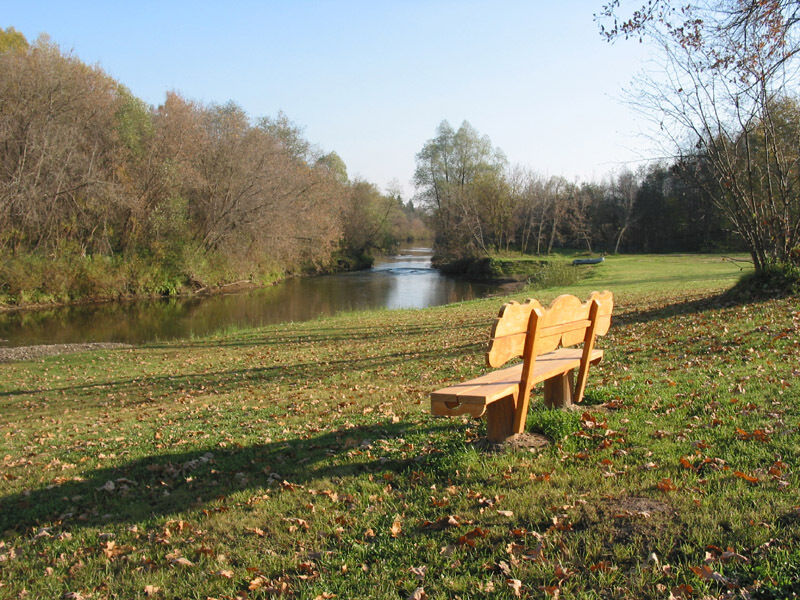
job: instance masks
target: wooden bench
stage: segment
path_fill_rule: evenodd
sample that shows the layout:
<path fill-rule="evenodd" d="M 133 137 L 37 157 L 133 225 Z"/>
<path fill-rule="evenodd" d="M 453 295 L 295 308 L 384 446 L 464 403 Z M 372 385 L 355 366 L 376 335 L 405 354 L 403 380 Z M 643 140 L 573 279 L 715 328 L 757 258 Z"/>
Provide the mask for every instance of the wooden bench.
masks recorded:
<path fill-rule="evenodd" d="M 573 295 L 559 295 L 546 310 L 537 300 L 528 300 L 522 304 L 511 302 L 503 305 L 493 326 L 487 357 L 487 366 L 498 369 L 514 358 L 522 357 L 522 363 L 492 372 L 477 378 L 435 391 L 431 395 L 431 409 L 433 415 L 448 416 L 467 414 L 477 417 L 486 414 L 489 441 L 497 442 L 524 431 L 531 389 L 537 383 L 544 382 L 544 402 L 550 407 L 565 407 L 582 399 L 590 364 L 597 364 L 602 358 L 604 352 L 594 347 L 596 336 L 606 334 L 610 326 L 613 303 L 612 292 L 592 292 L 587 301 L 583 303 Z M 577 380 L 573 386 L 573 371 L 578 369 Z M 582 342 L 583 348 L 570 348 Z"/>

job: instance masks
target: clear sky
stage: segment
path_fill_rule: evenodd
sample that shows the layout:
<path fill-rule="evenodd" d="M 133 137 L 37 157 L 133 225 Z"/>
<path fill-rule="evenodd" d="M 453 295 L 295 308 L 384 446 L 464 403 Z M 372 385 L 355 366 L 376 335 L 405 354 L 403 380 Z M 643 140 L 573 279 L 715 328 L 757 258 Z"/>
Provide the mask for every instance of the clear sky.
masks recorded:
<path fill-rule="evenodd" d="M 456 128 L 465 119 L 504 151 L 510 161 L 546 175 L 562 175 L 570 179 L 596 179 L 649 156 L 647 143 L 640 135 L 642 119 L 622 101 L 622 90 L 643 65 L 646 48 L 634 42 L 608 44 L 600 38 L 593 16 L 604 0 L 472 1 L 468 0 L 250 1 L 161 0 L 154 2 L 0 0 L 0 27 L 13 26 L 31 40 L 43 33 L 85 62 L 98 65 L 151 105 L 161 104 L 170 89 L 190 99 L 208 103 L 236 102 L 253 117 L 274 116 L 280 109 L 304 129 L 305 137 L 325 151 L 334 150 L 344 159 L 351 177 L 360 176 L 384 188 L 395 178 L 410 197 L 416 155 L 445 118 Z"/>

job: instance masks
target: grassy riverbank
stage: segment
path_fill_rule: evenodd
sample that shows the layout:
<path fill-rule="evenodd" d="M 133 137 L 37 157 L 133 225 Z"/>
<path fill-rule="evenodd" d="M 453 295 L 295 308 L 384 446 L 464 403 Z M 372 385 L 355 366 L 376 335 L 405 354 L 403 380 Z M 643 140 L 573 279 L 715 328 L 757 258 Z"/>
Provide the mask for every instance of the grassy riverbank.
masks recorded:
<path fill-rule="evenodd" d="M 489 328 L 502 300 L 491 299 L 425 310 L 360 313 L 124 350 L 68 355 L 0 366 L 0 597 L 61 598 L 266 598 L 280 594 L 300 598 L 567 598 L 723 597 L 744 590 L 759 597 L 782 598 L 797 590 L 800 562 L 797 456 L 800 445 L 800 316 L 796 298 L 742 304 L 715 297 L 739 279 L 739 267 L 716 256 L 610 257 L 574 286 L 534 293 L 546 302 L 565 290 L 585 297 L 591 289 L 613 289 L 618 306 L 610 333 L 600 344 L 608 354 L 591 376 L 585 413 L 550 413 L 536 409 L 528 423 L 558 439 L 542 451 L 489 452 L 481 444 L 482 422 L 429 417 L 426 394 L 442 385 L 483 372 L 483 353 Z"/>
<path fill-rule="evenodd" d="M 534 256 L 513 252 L 496 253 L 490 256 L 456 259 L 433 256 L 433 266 L 442 273 L 477 281 L 497 281 L 530 283 L 538 288 L 563 286 L 574 284 L 580 277 L 580 271 L 572 268 L 571 262 L 575 252 L 565 251 L 546 256 Z"/>

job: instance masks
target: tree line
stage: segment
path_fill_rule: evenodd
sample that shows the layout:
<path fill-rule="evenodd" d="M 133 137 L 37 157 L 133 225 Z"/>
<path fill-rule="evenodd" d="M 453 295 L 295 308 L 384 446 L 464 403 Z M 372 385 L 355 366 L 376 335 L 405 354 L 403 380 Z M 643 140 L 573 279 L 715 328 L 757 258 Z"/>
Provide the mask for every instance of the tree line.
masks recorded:
<path fill-rule="evenodd" d="M 549 252 L 559 244 L 608 252 L 698 250 L 737 246 L 748 251 L 757 272 L 800 281 L 800 100 L 797 92 L 800 52 L 800 4 L 797 0 L 742 1 L 718 0 L 678 3 L 671 0 L 653 0 L 639 4 L 625 17 L 621 0 L 609 0 L 596 16 L 602 35 L 610 41 L 631 38 L 653 42 L 659 67 L 637 78 L 631 101 L 658 124 L 657 138 L 666 155 L 674 157 L 668 163 L 616 174 L 603 183 L 578 185 L 557 177 L 545 180 L 522 170 L 509 170 L 505 156 L 466 122 L 456 131 L 445 121 L 417 155 L 416 183 L 420 197 L 433 210 L 437 248 L 442 256 L 476 255 L 511 247 L 536 253 Z"/>
<path fill-rule="evenodd" d="M 97 67 L 90 67 L 42 37 L 32 44 L 11 28 L 0 31 L 0 288 L 5 303 L 166 293 L 207 288 L 237 281 L 269 282 L 291 273 L 328 271 L 369 265 L 373 251 L 387 250 L 407 238 L 424 237 L 427 232 L 421 215 L 394 193 L 383 193 L 367 181 L 349 181 L 345 164 L 335 152 L 323 153 L 304 138 L 300 129 L 283 114 L 252 120 L 236 103 L 202 105 L 170 92 L 161 106 L 151 107 Z"/>
<path fill-rule="evenodd" d="M 492 253 L 511 250 L 534 254 L 549 254 L 556 248 L 571 248 L 603 253 L 636 252 L 708 251 L 745 248 L 743 242 L 733 234 L 731 226 L 705 190 L 695 184 L 692 170 L 702 169 L 702 165 L 685 163 L 655 164 L 632 171 L 625 169 L 599 182 L 576 182 L 558 176 L 544 177 L 529 169 L 510 166 L 503 152 L 466 122 L 456 130 L 445 120 L 416 156 L 415 182 L 419 198 L 431 210 L 437 252 L 443 259 L 487 256 Z"/>

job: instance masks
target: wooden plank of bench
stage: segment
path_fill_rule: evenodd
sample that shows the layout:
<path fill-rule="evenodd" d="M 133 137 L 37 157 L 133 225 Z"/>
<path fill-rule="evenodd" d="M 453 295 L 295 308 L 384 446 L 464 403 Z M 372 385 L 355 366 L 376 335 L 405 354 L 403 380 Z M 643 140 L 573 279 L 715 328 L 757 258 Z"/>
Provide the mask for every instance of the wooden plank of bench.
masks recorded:
<path fill-rule="evenodd" d="M 499 399 L 517 394 L 522 372 L 522 363 L 510 367 L 494 371 L 480 377 L 435 391 L 430 395 L 433 415 L 474 414 L 479 417 L 485 410 L 485 406 Z M 534 364 L 534 371 L 532 377 L 532 385 L 541 382 L 578 367 L 580 363 L 582 350 L 574 348 L 562 348 L 553 352 L 538 356 Z M 592 351 L 590 361 L 595 362 L 602 358 L 604 351 L 596 349 Z"/>

